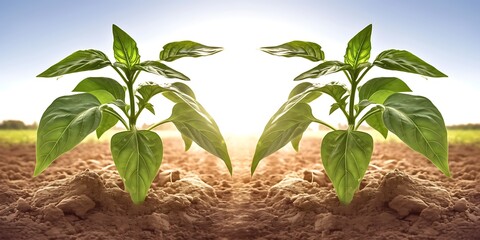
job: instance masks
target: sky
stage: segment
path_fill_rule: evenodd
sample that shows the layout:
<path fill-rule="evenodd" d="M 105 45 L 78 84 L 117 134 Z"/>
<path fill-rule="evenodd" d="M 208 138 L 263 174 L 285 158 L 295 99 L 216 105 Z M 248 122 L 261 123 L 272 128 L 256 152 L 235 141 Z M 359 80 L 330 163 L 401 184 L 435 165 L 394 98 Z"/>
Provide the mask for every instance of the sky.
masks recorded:
<path fill-rule="evenodd" d="M 305 59 L 276 57 L 260 52 L 259 47 L 271 46 L 294 40 L 312 41 L 321 45 L 327 60 L 343 60 L 347 43 L 355 34 L 369 24 L 373 24 L 371 62 L 382 50 L 393 49 L 408 50 L 447 74 L 449 78 L 431 78 L 374 68 L 366 77 L 391 76 L 399 77 L 407 83 L 416 95 L 422 95 L 430 99 L 442 113 L 447 125 L 480 122 L 480 108 L 478 104 L 480 82 L 475 73 L 480 65 L 478 46 L 480 39 L 480 1 L 422 0 L 387 1 L 383 0 L 345 1 L 309 1 L 305 0 L 285 1 L 208 1 L 135 1 L 91 0 L 79 1 L 47 0 L 41 1 L 1 0 L 0 8 L 0 120 L 17 119 L 30 123 L 39 121 L 43 112 L 56 97 L 69 94 L 79 81 L 90 76 L 116 77 L 112 69 L 66 75 L 60 78 L 35 78 L 39 73 L 77 50 L 96 49 L 104 52 L 113 61 L 111 24 L 116 24 L 136 40 L 142 60 L 156 60 L 163 45 L 171 41 L 191 40 L 208 45 L 225 47 L 223 52 L 204 58 L 185 58 L 166 64 L 190 77 L 189 85 L 195 91 L 197 98 L 215 119 L 223 132 L 238 133 L 256 133 L 261 131 L 270 117 L 286 99 L 290 90 L 298 83 L 293 81 L 293 77 L 319 64 Z M 330 100 L 326 98 L 312 103 L 315 117 L 334 124 L 343 122 L 341 115 L 328 115 Z M 171 114 L 171 104 L 159 97 L 153 102 L 158 111 L 156 116 L 146 113 L 140 122 L 159 122 Z M 143 72 L 137 80 L 164 83 L 175 81 Z M 327 83 L 333 81 L 345 82 L 344 75 L 340 73 L 308 81 L 318 83 Z"/>

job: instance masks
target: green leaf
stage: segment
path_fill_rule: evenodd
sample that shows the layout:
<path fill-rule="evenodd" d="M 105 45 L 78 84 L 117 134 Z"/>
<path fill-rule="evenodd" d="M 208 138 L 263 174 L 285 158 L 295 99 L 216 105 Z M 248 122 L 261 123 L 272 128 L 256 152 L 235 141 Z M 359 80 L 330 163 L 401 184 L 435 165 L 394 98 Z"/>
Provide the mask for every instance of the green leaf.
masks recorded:
<path fill-rule="evenodd" d="M 153 114 L 155 115 L 155 112 L 153 104 L 149 103 L 145 103 L 145 106 L 144 107 Z"/>
<path fill-rule="evenodd" d="M 189 150 L 191 146 L 193 141 L 191 141 L 193 140 L 189 138 L 183 134 L 181 134 L 181 136 L 184 142 L 185 151 L 188 151 Z"/>
<path fill-rule="evenodd" d="M 207 151 L 220 158 L 224 161 L 231 175 L 232 173 L 232 168 L 230 159 L 225 141 L 218 128 L 218 126 L 207 117 L 199 112 L 191 106 L 186 103 L 178 103 L 173 107 L 172 114 L 167 120 L 172 122 L 183 135 L 188 138 Z"/>
<path fill-rule="evenodd" d="M 368 81 L 360 88 L 359 93 L 359 98 L 362 100 L 367 99 L 371 102 L 379 104 L 383 104 L 383 103 L 388 97 L 394 93 L 401 92 L 411 92 L 411 89 L 400 79 L 393 77 L 378 77 L 380 78 L 375 78 Z"/>
<path fill-rule="evenodd" d="M 125 99 L 125 88 L 116 81 L 114 79 L 102 77 L 92 77 L 82 80 L 73 90 L 73 92 L 82 92 L 89 93 L 93 95 L 103 104 L 109 103 L 113 102 L 118 99 L 124 101 Z"/>
<path fill-rule="evenodd" d="M 164 45 L 163 49 L 160 53 L 160 60 L 166 61 L 170 62 L 178 59 L 184 57 L 200 57 L 212 55 L 218 53 L 224 49 L 220 47 L 207 46 L 196 42 L 190 41 L 179 41 L 177 42 L 172 42 Z"/>
<path fill-rule="evenodd" d="M 116 101 L 115 99 L 115 101 L 111 103 L 116 106 L 122 110 L 126 113 L 130 108 L 131 107 L 127 104 L 126 104 L 124 100 L 117 99 Z"/>
<path fill-rule="evenodd" d="M 328 133 L 322 140 L 321 150 L 322 162 L 328 176 L 332 182 L 338 197 L 341 203 L 346 204 L 350 203 L 352 200 L 355 192 L 358 188 L 368 167 L 371 157 L 373 149 L 373 139 L 369 134 L 357 131 L 337 130 Z"/>
<path fill-rule="evenodd" d="M 125 185 L 125 190 L 129 193 L 132 200 L 135 204 L 140 204 L 144 201 L 152 182 L 156 176 L 162 161 L 163 153 L 163 148 L 161 139 L 155 132 L 144 130 L 135 130 L 131 131 L 126 131 L 117 133 L 112 137 L 111 146 L 112 157 L 119 173 Z"/>
<path fill-rule="evenodd" d="M 140 63 L 140 56 L 138 50 L 137 45 L 133 38 L 131 37 L 125 32 L 116 25 L 112 25 L 112 28 L 114 40 L 113 46 L 114 56 L 117 61 L 124 64 L 129 68 L 133 67 L 136 64 Z"/>
<path fill-rule="evenodd" d="M 101 121 L 96 131 L 97 138 L 99 138 L 107 131 L 113 127 L 118 123 L 119 119 L 114 115 L 109 112 L 110 111 L 116 112 L 115 111 L 115 110 L 109 107 L 106 107 L 109 111 L 102 110 L 102 116 Z"/>
<path fill-rule="evenodd" d="M 371 39 L 372 25 L 370 24 L 357 34 L 349 41 L 344 58 L 344 62 L 349 65 L 356 69 L 359 65 L 368 61 L 370 57 L 371 45 Z"/>
<path fill-rule="evenodd" d="M 325 61 L 317 66 L 301 74 L 294 79 L 296 81 L 303 80 L 309 78 L 318 78 L 318 77 L 334 73 L 345 70 L 347 70 L 351 69 L 351 66 L 338 61 Z"/>
<path fill-rule="evenodd" d="M 300 94 L 305 94 L 301 101 L 305 103 L 309 103 L 317 98 L 323 93 L 312 91 L 316 88 L 314 84 L 307 82 L 303 82 L 294 87 L 290 93 L 288 98 L 291 99 Z"/>
<path fill-rule="evenodd" d="M 432 77 L 448 77 L 445 74 L 408 51 L 391 49 L 392 50 L 386 50 L 379 54 L 373 64 L 374 65 L 386 69 L 418 74 L 425 76 Z"/>
<path fill-rule="evenodd" d="M 374 113 L 367 118 L 366 121 L 369 126 L 376 130 L 386 139 L 388 135 L 388 130 L 385 125 L 383 119 L 382 115 L 383 109 L 381 106 L 377 106 L 375 107 L 374 107 L 367 112 L 366 115 L 372 113 L 370 112 L 379 111 L 378 112 Z M 377 110 L 382 109 L 382 112 Z"/>
<path fill-rule="evenodd" d="M 140 85 L 137 91 L 139 92 L 142 97 L 136 96 L 143 103 L 148 102 L 150 99 L 152 97 L 159 93 L 161 93 L 168 99 L 175 103 L 185 103 L 200 114 L 209 119 L 214 125 L 218 127 L 214 120 L 199 102 L 196 101 L 195 96 L 191 88 L 190 88 L 185 84 L 177 82 L 169 84 L 165 84 L 161 86 L 155 83 L 151 82 L 147 82 Z"/>
<path fill-rule="evenodd" d="M 307 59 L 311 61 L 317 61 L 324 60 L 324 53 L 321 49 L 321 46 L 316 43 L 304 41 L 292 41 L 276 46 L 267 47 L 263 47 L 259 50 L 261 50 L 272 55 L 278 56 L 289 57 L 301 57 Z"/>
<path fill-rule="evenodd" d="M 332 83 L 331 84 L 327 84 L 316 89 L 316 91 L 319 91 L 331 96 L 337 103 L 341 103 L 344 95 L 347 91 L 346 87 L 343 85 Z"/>
<path fill-rule="evenodd" d="M 394 93 L 384 103 L 385 109 L 383 115 L 383 119 L 386 127 L 397 136 L 411 148 L 425 156 L 447 176 L 450 176 L 448 161 L 448 147 L 447 132 L 443 118 L 441 114 L 431 101 L 424 97 L 398 93 Z"/>
<path fill-rule="evenodd" d="M 134 66 L 139 70 L 140 70 L 169 78 L 176 78 L 182 80 L 188 81 L 190 80 L 187 76 L 180 72 L 171 68 L 164 64 L 158 61 L 146 61 Z"/>
<path fill-rule="evenodd" d="M 268 156 L 281 148 L 302 134 L 307 129 L 311 122 L 316 120 L 312 114 L 312 111 L 309 105 L 305 103 L 296 104 L 283 114 L 273 121 L 268 123 L 265 128 L 257 144 L 251 168 L 251 174 L 253 174 L 260 160 Z"/>
<path fill-rule="evenodd" d="M 340 104 L 338 103 L 333 103 L 331 106 L 330 110 L 329 111 L 329 115 L 330 115 L 340 108 Z"/>
<path fill-rule="evenodd" d="M 287 112 L 288 112 L 299 103 L 309 103 L 319 97 L 323 93 L 316 91 L 319 87 L 311 83 L 302 83 L 296 86 L 291 92 L 288 99 L 270 119 L 267 125 L 271 124 L 273 122 Z"/>
<path fill-rule="evenodd" d="M 93 95 L 86 93 L 60 97 L 53 101 L 51 105 L 46 109 L 40 121 L 37 132 L 36 161 L 34 176 L 38 175 L 52 163 L 57 158 L 64 153 L 72 149 L 99 126 L 102 116 L 100 109 L 100 103 Z"/>
<path fill-rule="evenodd" d="M 176 92 L 184 94 L 194 99 L 196 99 L 196 97 L 192 89 L 187 85 L 183 83 L 179 82 L 175 82 L 173 83 L 165 84 L 165 88 Z"/>
<path fill-rule="evenodd" d="M 341 108 L 345 108 L 346 106 L 346 101 L 350 95 L 346 94 L 348 95 L 345 95 L 338 101 L 332 104 L 330 109 L 329 114 L 330 115 L 336 111 L 337 110 Z"/>
<path fill-rule="evenodd" d="M 155 115 L 155 110 L 152 104 L 147 101 L 151 98 L 146 99 L 148 100 L 145 99 L 141 96 L 136 95 L 137 99 L 138 99 L 138 103 L 139 109 L 143 109 L 144 108 L 151 112 L 151 113 Z"/>
<path fill-rule="evenodd" d="M 295 151 L 298 152 L 299 150 L 299 145 L 301 140 L 303 136 L 303 133 L 299 135 L 291 140 L 291 144 Z"/>
<path fill-rule="evenodd" d="M 100 69 L 105 67 L 111 64 L 108 58 L 103 52 L 96 50 L 89 49 L 91 50 L 80 50 L 75 52 L 49 68 L 43 72 L 36 77 L 56 77 L 72 73 Z"/>
<path fill-rule="evenodd" d="M 198 113 L 206 118 L 218 129 L 218 126 L 214 119 L 210 115 L 202 105 L 196 100 L 193 92 L 187 85 L 182 83 L 177 82 L 170 84 L 165 84 L 164 87 L 168 90 L 162 93 L 165 97 L 175 103 L 185 103 L 188 105 Z"/>
<path fill-rule="evenodd" d="M 145 83 L 141 83 L 137 89 L 137 91 L 141 96 L 144 102 L 149 102 L 152 97 L 156 95 L 165 91 L 169 91 L 167 89 L 161 86 L 156 83 L 152 82 L 143 82 Z"/>

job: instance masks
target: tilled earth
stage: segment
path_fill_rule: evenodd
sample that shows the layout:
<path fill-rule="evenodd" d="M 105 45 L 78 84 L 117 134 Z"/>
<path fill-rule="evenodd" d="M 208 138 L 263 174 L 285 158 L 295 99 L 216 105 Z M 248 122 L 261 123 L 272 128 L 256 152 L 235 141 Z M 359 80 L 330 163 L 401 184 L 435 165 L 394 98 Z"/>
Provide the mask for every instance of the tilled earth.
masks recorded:
<path fill-rule="evenodd" d="M 310 138 L 303 139 L 298 153 L 287 147 L 262 161 L 253 177 L 250 176 L 250 163 L 256 142 L 255 138 L 239 137 L 227 139 L 235 173 L 231 177 L 222 161 L 196 147 L 185 153 L 181 139 L 173 137 L 163 138 L 165 152 L 161 169 L 143 206 L 132 204 L 117 173 L 111 157 L 108 143 L 85 143 L 58 159 L 44 172 L 36 178 L 32 177 L 35 161 L 35 145 L 0 145 L 0 239 L 261 239 L 480 239 L 480 147 L 473 145 L 451 145 L 449 149 L 452 178 L 445 177 L 431 162 L 402 144 L 390 142 L 375 145 L 372 161 L 359 190 L 350 205 L 346 206 L 340 204 L 321 164 L 320 153 L 320 139 Z"/>

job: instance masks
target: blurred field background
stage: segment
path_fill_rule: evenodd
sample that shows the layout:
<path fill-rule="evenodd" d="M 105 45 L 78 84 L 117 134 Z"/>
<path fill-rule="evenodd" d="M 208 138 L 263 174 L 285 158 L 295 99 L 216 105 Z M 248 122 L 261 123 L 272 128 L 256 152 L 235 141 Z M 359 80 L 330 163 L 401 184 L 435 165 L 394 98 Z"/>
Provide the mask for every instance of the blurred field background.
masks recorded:
<path fill-rule="evenodd" d="M 31 144 L 36 142 L 36 129 L 23 129 L 19 130 L 11 129 L 0 129 L 0 144 Z M 448 138 L 450 144 L 471 144 L 480 145 L 480 129 L 471 129 L 454 127 L 448 129 Z M 94 133 L 90 134 L 83 142 L 109 142 L 111 137 L 117 132 L 122 130 L 109 130 L 99 140 Z M 393 134 L 389 132 L 387 139 L 385 139 L 377 132 L 373 130 L 362 130 L 371 134 L 375 142 L 387 141 L 401 141 Z M 319 131 L 307 131 L 304 135 L 304 137 L 315 138 L 323 137 L 328 131 L 321 130 Z M 181 135 L 179 135 L 175 130 L 160 130 L 158 134 L 162 137 Z M 234 136 L 225 136 L 233 138 Z M 260 137 L 259 133 L 256 137 Z"/>

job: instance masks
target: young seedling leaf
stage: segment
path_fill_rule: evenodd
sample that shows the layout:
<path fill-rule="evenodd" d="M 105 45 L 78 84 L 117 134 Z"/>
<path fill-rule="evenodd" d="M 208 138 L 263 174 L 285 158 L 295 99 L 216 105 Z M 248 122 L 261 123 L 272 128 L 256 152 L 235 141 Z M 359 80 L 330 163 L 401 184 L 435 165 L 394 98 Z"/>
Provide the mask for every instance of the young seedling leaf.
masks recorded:
<path fill-rule="evenodd" d="M 331 84 L 327 84 L 315 90 L 326 94 L 332 97 L 337 103 L 341 103 L 344 95 L 347 91 L 346 87 L 343 85 L 332 83 Z"/>
<path fill-rule="evenodd" d="M 145 103 L 144 108 L 145 106 L 145 110 L 146 109 L 154 115 L 155 115 L 155 110 L 153 104 L 149 103 Z"/>
<path fill-rule="evenodd" d="M 189 138 L 183 134 L 181 134 L 181 136 L 184 142 L 184 145 L 185 151 L 188 151 L 190 148 L 193 142 L 192 139 Z"/>
<path fill-rule="evenodd" d="M 169 91 L 167 89 L 161 86 L 156 83 L 152 82 L 146 82 L 141 84 L 140 84 L 138 88 L 137 89 L 137 93 L 139 93 L 143 100 L 143 101 L 147 102 L 153 97 L 156 95 L 165 91 Z"/>
<path fill-rule="evenodd" d="M 333 103 L 331 106 L 330 110 L 329 111 L 329 115 L 330 115 L 340 108 L 340 104 L 338 103 Z"/>
<path fill-rule="evenodd" d="M 376 130 L 386 139 L 388 135 L 388 130 L 385 125 L 383 121 L 382 112 L 384 111 L 377 111 L 380 109 L 384 110 L 383 109 L 383 107 L 379 106 L 375 107 L 374 107 L 367 112 L 366 115 L 376 111 L 378 112 L 374 113 L 367 118 L 366 121 L 369 126 Z"/>
<path fill-rule="evenodd" d="M 289 42 L 276 46 L 267 47 L 263 47 L 259 50 L 261 50 L 272 55 L 286 57 L 301 57 L 307 59 L 311 61 L 317 61 L 324 60 L 324 53 L 321 49 L 321 46 L 316 43 L 304 41 L 300 41 L 296 40 L 298 41 L 293 41 Z"/>
<path fill-rule="evenodd" d="M 296 104 L 283 114 L 272 122 L 268 123 L 263 132 L 257 144 L 251 168 L 252 176 L 260 160 L 268 156 L 281 148 L 302 134 L 307 129 L 311 122 L 316 120 L 312 114 L 312 111 L 309 105 L 305 103 Z"/>
<path fill-rule="evenodd" d="M 301 140 L 303 136 L 303 133 L 299 135 L 291 140 L 291 144 L 295 151 L 298 152 L 299 150 L 299 145 Z"/>
<path fill-rule="evenodd" d="M 180 72 L 171 68 L 164 64 L 158 61 L 146 61 L 134 66 L 139 70 L 140 70 L 169 78 L 176 78 L 181 80 L 188 81 L 190 80 L 187 76 Z"/>
<path fill-rule="evenodd" d="M 332 182 L 338 197 L 341 203 L 346 204 L 350 203 L 364 176 L 369 164 L 373 150 L 373 138 L 368 134 L 363 132 L 346 130 L 338 130 L 330 132 L 323 138 L 321 148 L 322 162 L 328 176 Z"/>
<path fill-rule="evenodd" d="M 102 77 L 92 77 L 82 80 L 73 90 L 73 92 L 82 92 L 89 93 L 95 96 L 102 104 L 111 103 L 118 99 L 124 101 L 125 99 L 125 88 L 121 85 L 115 80 L 110 78 Z"/>
<path fill-rule="evenodd" d="M 303 82 L 294 87 L 291 91 L 289 95 L 289 101 L 292 100 L 295 102 L 309 103 L 318 98 L 322 93 L 318 91 L 313 91 L 316 87 L 311 83 L 307 82 Z M 294 148 L 297 152 L 299 148 L 299 144 L 303 136 L 303 134 L 302 134 L 292 140 L 291 143 L 293 148 Z M 283 107 L 286 107 L 290 104 L 286 103 L 285 103 L 279 111 L 276 115 L 282 113 L 280 112 L 285 110 Z M 289 106 L 291 107 L 295 104 L 291 105 Z M 273 118 L 270 120 L 273 121 Z M 300 101 L 295 101 L 298 100 Z"/>
<path fill-rule="evenodd" d="M 114 115 L 110 112 L 115 112 L 115 110 L 114 109 L 107 106 L 106 108 L 109 110 L 107 111 L 104 109 L 102 112 L 102 116 L 101 121 L 96 131 L 97 138 L 99 138 L 107 131 L 113 127 L 118 123 L 119 119 Z"/>
<path fill-rule="evenodd" d="M 392 50 L 386 50 L 379 54 L 373 64 L 376 66 L 386 69 L 418 74 L 429 77 L 448 77 L 445 74 L 408 51 L 391 49 Z"/>
<path fill-rule="evenodd" d="M 450 176 L 448 161 L 448 149 L 447 132 L 443 118 L 441 114 L 431 101 L 424 97 L 398 93 L 394 93 L 384 103 L 385 109 L 383 113 L 383 120 L 387 128 L 396 135 L 411 148 L 425 156 L 447 176 Z"/>
<path fill-rule="evenodd" d="M 155 132 L 144 130 L 135 130 L 131 131 L 126 131 L 117 133 L 112 137 L 111 146 L 112 157 L 119 173 L 125 184 L 125 190 L 129 193 L 132 200 L 135 204 L 140 204 L 144 201 L 152 182 L 156 176 L 162 161 L 163 153 L 163 147 L 161 139 Z"/>
<path fill-rule="evenodd" d="M 294 87 L 291 91 L 288 98 L 289 99 L 295 98 L 296 96 L 300 94 L 304 95 L 306 96 L 302 97 L 301 102 L 308 103 L 309 103 L 318 98 L 322 93 L 321 92 L 311 91 L 317 88 L 314 84 L 307 82 L 303 82 Z"/>
<path fill-rule="evenodd" d="M 131 37 L 125 32 L 116 25 L 112 25 L 113 36 L 114 38 L 113 46 L 114 56 L 117 61 L 124 64 L 129 68 L 133 67 L 136 64 L 140 64 L 140 56 L 138 50 L 137 45 L 133 38 Z"/>
<path fill-rule="evenodd" d="M 173 108 L 171 116 L 166 120 L 173 122 L 181 134 L 195 142 L 199 146 L 216 156 L 222 159 L 225 163 L 231 175 L 232 173 L 232 167 L 226 144 L 216 124 L 212 123 L 209 118 L 199 112 L 187 103 L 177 103 Z"/>
<path fill-rule="evenodd" d="M 175 103 L 185 103 L 205 118 L 207 118 L 217 129 L 218 127 L 215 121 L 200 103 L 196 101 L 195 96 L 192 90 L 186 85 L 182 83 L 176 82 L 177 83 L 167 84 L 163 86 L 167 90 L 162 93 L 165 97 Z"/>
<path fill-rule="evenodd" d="M 388 97 L 394 93 L 401 92 L 411 92 L 411 89 L 401 79 L 394 77 L 378 77 L 380 78 L 375 78 L 368 81 L 360 88 L 359 92 L 359 96 L 360 100 L 368 100 L 373 103 L 382 104 Z"/>
<path fill-rule="evenodd" d="M 216 47 L 208 46 L 195 42 L 186 40 L 188 41 L 184 41 L 172 42 L 164 45 L 163 50 L 161 51 L 159 56 L 160 60 L 169 62 L 185 57 L 200 57 L 212 55 L 218 53 L 224 49 L 220 47 Z"/>
<path fill-rule="evenodd" d="M 195 93 L 193 91 L 189 86 L 183 83 L 179 82 L 173 82 L 175 83 L 170 83 L 165 85 L 166 88 L 186 95 L 194 99 L 196 99 Z"/>
<path fill-rule="evenodd" d="M 349 65 L 356 69 L 359 65 L 368 61 L 370 57 L 371 45 L 371 39 L 372 25 L 370 24 L 361 31 L 350 40 L 348 44 L 344 58 L 344 62 Z"/>
<path fill-rule="evenodd" d="M 102 116 L 100 108 L 100 103 L 93 95 L 86 93 L 60 97 L 53 101 L 51 105 L 46 109 L 40 121 L 37 133 L 36 158 L 36 164 L 34 174 L 36 176 L 49 166 L 54 160 L 64 153 L 72 149 L 99 126 Z"/>
<path fill-rule="evenodd" d="M 56 77 L 72 73 L 100 69 L 105 67 L 111 64 L 108 58 L 103 52 L 96 50 L 91 49 L 89 50 L 80 50 L 75 52 L 49 68 L 43 72 L 36 77 Z"/>
<path fill-rule="evenodd" d="M 310 83 L 303 83 L 296 86 L 291 92 L 288 99 L 270 119 L 267 126 L 275 121 L 283 115 L 288 112 L 299 103 L 309 103 L 317 98 L 322 94 L 320 91 L 316 91 L 319 87 L 315 85 Z"/>
<path fill-rule="evenodd" d="M 338 61 L 325 61 L 317 66 L 301 74 L 294 79 L 296 81 L 303 80 L 309 78 L 318 78 L 318 77 L 334 73 L 345 70 L 347 70 L 351 69 L 351 66 Z"/>

